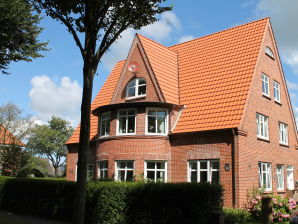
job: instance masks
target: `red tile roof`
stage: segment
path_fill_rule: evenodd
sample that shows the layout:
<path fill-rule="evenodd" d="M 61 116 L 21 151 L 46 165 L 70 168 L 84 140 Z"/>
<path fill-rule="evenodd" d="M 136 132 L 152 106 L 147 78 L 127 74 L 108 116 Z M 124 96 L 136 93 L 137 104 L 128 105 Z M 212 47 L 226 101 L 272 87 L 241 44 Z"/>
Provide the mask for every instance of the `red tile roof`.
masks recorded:
<path fill-rule="evenodd" d="M 184 105 L 185 107 L 173 132 L 178 133 L 231 128 L 234 128 L 239 126 L 251 81 L 264 34 L 266 26 L 268 25 L 269 18 L 263 19 L 206 36 L 173 46 L 168 48 L 145 37 L 138 35 L 152 68 L 165 99 L 169 103 Z M 119 77 L 123 67 L 124 61 L 117 63 L 101 90 L 99 92 L 92 104 L 92 110 L 100 106 L 110 103 L 113 94 Z M 96 136 L 97 128 L 97 119 L 91 114 L 91 140 Z M 78 142 L 79 126 L 74 134 L 67 143 L 74 143 Z"/>
<path fill-rule="evenodd" d="M 25 145 L 7 129 L 1 125 L 0 126 L 0 145 L 10 145 L 14 144 L 16 145 L 23 146 Z"/>

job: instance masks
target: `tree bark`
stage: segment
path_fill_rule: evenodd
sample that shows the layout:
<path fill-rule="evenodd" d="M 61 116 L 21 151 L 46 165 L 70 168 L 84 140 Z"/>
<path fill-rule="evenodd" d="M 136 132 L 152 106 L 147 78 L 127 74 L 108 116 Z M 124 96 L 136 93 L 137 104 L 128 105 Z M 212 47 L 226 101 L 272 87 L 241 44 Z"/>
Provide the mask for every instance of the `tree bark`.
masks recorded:
<path fill-rule="evenodd" d="M 86 187 L 87 171 L 87 158 L 89 149 L 90 129 L 90 124 L 91 104 L 93 83 L 93 79 L 95 71 L 92 68 L 91 63 L 85 60 L 84 65 L 83 72 L 84 77 L 83 92 L 81 108 L 81 116 L 80 135 L 79 144 L 78 161 L 77 178 L 76 195 L 74 212 L 73 221 L 74 224 L 84 224 L 85 210 Z"/>

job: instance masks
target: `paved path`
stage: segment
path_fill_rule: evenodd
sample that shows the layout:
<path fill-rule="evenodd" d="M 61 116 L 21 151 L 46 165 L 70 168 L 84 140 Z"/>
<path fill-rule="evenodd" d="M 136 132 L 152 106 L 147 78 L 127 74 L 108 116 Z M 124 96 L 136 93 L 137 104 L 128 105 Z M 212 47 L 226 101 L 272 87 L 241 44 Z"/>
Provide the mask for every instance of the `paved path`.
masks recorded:
<path fill-rule="evenodd" d="M 0 211 L 0 217 L 2 217 L 10 219 L 17 222 L 18 221 L 27 222 L 31 224 L 70 224 L 70 222 L 61 222 L 57 221 L 47 220 L 36 218 L 29 216 L 18 215 L 16 214 L 4 211 Z M 5 224 L 4 222 L 3 224 Z"/>

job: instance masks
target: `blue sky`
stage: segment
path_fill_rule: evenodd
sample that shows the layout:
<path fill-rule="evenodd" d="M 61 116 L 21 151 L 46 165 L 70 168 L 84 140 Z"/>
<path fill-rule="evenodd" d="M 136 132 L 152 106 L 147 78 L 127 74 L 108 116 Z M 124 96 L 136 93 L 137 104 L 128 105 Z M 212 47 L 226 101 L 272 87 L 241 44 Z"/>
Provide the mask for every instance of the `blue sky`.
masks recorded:
<path fill-rule="evenodd" d="M 173 4 L 174 8 L 172 12 L 161 15 L 160 21 L 142 29 L 138 32 L 167 46 L 209 34 L 238 25 L 269 16 L 273 26 L 283 64 L 284 71 L 295 111 L 298 112 L 298 13 L 298 1 L 286 0 L 281 1 L 275 0 L 231 0 L 227 1 L 217 0 L 204 1 L 200 0 L 168 0 L 167 4 Z M 48 17 L 44 17 L 40 25 L 45 28 L 39 38 L 43 41 L 49 41 L 50 52 L 46 52 L 45 57 L 29 62 L 12 63 L 9 68 L 10 75 L 0 75 L 0 105 L 12 102 L 16 104 L 27 113 L 35 116 L 37 122 L 46 122 L 53 114 L 68 120 L 75 126 L 79 121 L 82 86 L 82 61 L 79 51 L 71 37 L 67 32 L 64 26 Z M 98 69 L 98 75 L 94 80 L 93 97 L 98 92 L 115 62 L 126 58 L 130 45 L 136 31 L 130 29 L 123 33 L 122 38 L 118 40 L 104 57 Z"/>

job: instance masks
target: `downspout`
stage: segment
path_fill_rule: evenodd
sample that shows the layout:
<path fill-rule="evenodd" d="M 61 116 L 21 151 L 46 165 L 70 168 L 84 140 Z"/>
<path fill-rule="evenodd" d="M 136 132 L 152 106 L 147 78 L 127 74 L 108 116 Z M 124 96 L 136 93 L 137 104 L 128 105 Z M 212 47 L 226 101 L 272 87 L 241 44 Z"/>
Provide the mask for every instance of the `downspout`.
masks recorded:
<path fill-rule="evenodd" d="M 232 192 L 233 204 L 233 208 L 236 208 L 237 206 L 237 196 L 236 191 L 237 187 L 236 174 L 236 160 L 237 156 L 236 152 L 238 151 L 238 136 L 237 129 L 232 129 L 233 138 L 232 151 Z"/>

